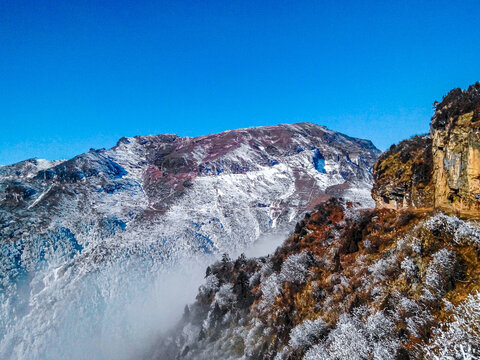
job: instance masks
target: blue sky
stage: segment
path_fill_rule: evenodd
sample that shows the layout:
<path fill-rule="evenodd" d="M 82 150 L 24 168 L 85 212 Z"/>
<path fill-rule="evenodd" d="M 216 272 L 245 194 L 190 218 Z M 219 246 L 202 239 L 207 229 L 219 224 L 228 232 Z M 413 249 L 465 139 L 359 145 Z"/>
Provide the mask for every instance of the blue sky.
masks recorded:
<path fill-rule="evenodd" d="M 32 157 L 52 159 L 67 158 L 92 148 L 112 147 L 121 136 L 169 133 L 191 136 L 213 133 L 233 128 L 310 121 L 356 137 L 369 138 L 381 149 L 414 134 L 427 132 L 433 103 L 453 87 L 465 87 L 480 79 L 480 28 L 478 24 L 480 1 L 284 1 L 104 1 L 2 0 L 0 7 L 0 165 Z"/>

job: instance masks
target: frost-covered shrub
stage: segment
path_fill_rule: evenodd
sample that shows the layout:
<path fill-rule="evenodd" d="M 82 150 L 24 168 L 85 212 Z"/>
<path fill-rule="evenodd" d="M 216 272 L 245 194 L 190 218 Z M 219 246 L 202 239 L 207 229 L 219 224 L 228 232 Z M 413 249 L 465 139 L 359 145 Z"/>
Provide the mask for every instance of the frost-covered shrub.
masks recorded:
<path fill-rule="evenodd" d="M 215 275 L 211 274 L 211 275 L 207 276 L 205 280 L 205 283 L 199 287 L 199 296 L 202 296 L 207 297 L 211 295 L 217 291 L 219 287 L 219 280 Z"/>
<path fill-rule="evenodd" d="M 363 242 L 363 246 L 367 251 L 371 253 L 375 252 L 378 248 L 375 243 L 374 243 L 369 239 L 365 239 Z"/>
<path fill-rule="evenodd" d="M 400 311 L 402 311 L 402 316 L 412 316 L 420 312 L 421 310 L 421 306 L 415 301 L 406 297 L 401 296 L 398 302 L 398 306 Z"/>
<path fill-rule="evenodd" d="M 438 330 L 434 331 L 434 336 L 432 342 L 426 349 L 427 358 L 431 359 L 462 360 L 467 360 L 480 359 L 480 294 L 478 291 L 476 294 L 468 296 L 466 300 L 457 306 L 452 308 L 453 317 L 453 321 L 442 324 Z"/>
<path fill-rule="evenodd" d="M 283 262 L 280 273 L 280 280 L 283 282 L 289 282 L 294 283 L 301 284 L 305 283 L 310 273 L 308 269 L 312 262 L 311 254 L 310 256 L 307 252 L 302 252 L 298 254 L 291 255 Z"/>
<path fill-rule="evenodd" d="M 357 318 L 343 313 L 339 318 L 336 328 L 329 334 L 327 342 L 327 348 L 332 359 L 340 359 L 361 360 L 369 358 L 370 350 L 366 331 L 363 323 Z"/>
<path fill-rule="evenodd" d="M 252 356 L 256 349 L 261 343 L 258 341 L 259 339 L 262 335 L 265 328 L 263 323 L 262 322 L 258 320 L 254 320 L 254 322 L 250 328 L 245 338 L 244 345 L 245 343 L 245 354 L 248 356 Z"/>
<path fill-rule="evenodd" d="M 430 329 L 434 323 L 434 319 L 431 314 L 428 310 L 424 310 L 420 310 L 412 316 L 409 317 L 405 320 L 407 325 L 407 329 L 409 333 L 416 337 L 420 338 L 428 336 Z"/>
<path fill-rule="evenodd" d="M 287 348 L 283 348 L 281 351 L 276 354 L 274 359 L 272 360 L 284 360 L 288 352 L 288 350 Z"/>
<path fill-rule="evenodd" d="M 290 333 L 290 338 L 289 345 L 293 348 L 306 348 L 311 346 L 314 344 L 325 334 L 326 326 L 325 322 L 321 318 L 314 320 L 307 320 L 293 328 Z"/>
<path fill-rule="evenodd" d="M 200 327 L 190 324 L 192 323 L 186 323 L 188 324 L 183 327 L 181 334 L 182 339 L 186 345 L 193 344 L 198 338 L 199 332 L 200 334 Z"/>
<path fill-rule="evenodd" d="M 395 323 L 382 311 L 380 311 L 375 314 L 369 316 L 366 322 L 366 328 L 371 348 L 370 352 L 374 359 L 392 359 L 392 354 L 396 353 L 400 346 L 400 342 L 395 335 L 394 331 L 395 327 Z"/>
<path fill-rule="evenodd" d="M 416 238 L 415 237 L 412 241 L 411 246 L 413 252 L 417 254 L 421 254 L 422 252 L 422 244 L 420 240 Z"/>
<path fill-rule="evenodd" d="M 370 266 L 369 265 L 369 270 L 373 276 L 376 280 L 383 281 L 395 271 L 397 270 L 398 266 L 398 261 L 396 256 L 392 256 L 386 259 L 381 259 L 376 262 Z"/>
<path fill-rule="evenodd" d="M 212 306 L 217 303 L 221 310 L 228 309 L 234 302 L 236 298 L 235 295 L 232 290 L 233 286 L 230 284 L 226 284 L 220 287 L 220 288 L 215 295 L 215 300 L 213 304 L 212 302 Z"/>
<path fill-rule="evenodd" d="M 324 345 L 323 344 L 319 344 L 314 346 L 309 350 L 307 352 L 303 358 L 303 360 L 331 360 L 335 359 L 335 358 L 331 356 L 330 352 L 326 350 Z"/>
<path fill-rule="evenodd" d="M 262 310 L 267 310 L 274 303 L 275 299 L 280 293 L 280 289 L 281 285 L 279 277 L 276 273 L 273 273 L 262 282 L 261 287 L 262 294 L 262 298 L 259 304 L 259 308 L 262 312 Z"/>
<path fill-rule="evenodd" d="M 416 277 L 418 274 L 418 270 L 419 270 L 416 264 L 411 258 L 407 257 L 402 261 L 402 262 L 400 266 L 403 271 L 404 269 L 405 273 L 405 274 L 408 279 L 412 279 Z"/>
<path fill-rule="evenodd" d="M 395 333 L 395 325 L 393 321 L 381 311 L 375 314 L 368 316 L 365 321 L 362 321 L 363 312 L 365 316 L 368 309 L 363 309 L 363 311 L 359 311 L 353 315 L 343 314 L 340 316 L 335 329 L 331 331 L 325 341 L 314 346 L 305 354 L 304 360 L 324 359 L 327 360 L 341 360 L 345 359 L 358 360 L 372 359 L 387 360 L 394 358 L 401 344 Z"/>
<path fill-rule="evenodd" d="M 452 216 L 448 216 L 442 213 L 438 213 L 433 216 L 426 221 L 424 225 L 429 231 L 435 234 L 446 233 L 453 234 L 458 227 L 461 221 L 456 217 Z"/>
<path fill-rule="evenodd" d="M 463 245 L 467 245 L 471 244 L 478 250 L 480 250 L 480 228 L 477 223 L 473 223 L 461 221 L 459 225 L 454 234 L 454 239 L 458 244 Z"/>
<path fill-rule="evenodd" d="M 257 285 L 262 281 L 263 281 L 269 276 L 273 273 L 273 267 L 272 263 L 270 259 L 267 260 L 269 261 L 267 261 L 261 265 L 260 269 L 251 276 L 249 283 L 251 287 L 253 287 Z"/>
<path fill-rule="evenodd" d="M 426 272 L 425 279 L 426 285 L 432 289 L 437 296 L 442 296 L 449 288 L 451 282 L 455 274 L 455 269 L 457 261 L 455 253 L 447 249 L 442 249 L 434 254 L 431 262 Z"/>
<path fill-rule="evenodd" d="M 473 245 L 478 249 L 480 249 L 480 228 L 479 223 L 464 221 L 454 216 L 448 216 L 440 212 L 428 220 L 424 223 L 428 230 L 435 234 L 442 233 L 452 237 L 455 242 L 461 245 Z"/>

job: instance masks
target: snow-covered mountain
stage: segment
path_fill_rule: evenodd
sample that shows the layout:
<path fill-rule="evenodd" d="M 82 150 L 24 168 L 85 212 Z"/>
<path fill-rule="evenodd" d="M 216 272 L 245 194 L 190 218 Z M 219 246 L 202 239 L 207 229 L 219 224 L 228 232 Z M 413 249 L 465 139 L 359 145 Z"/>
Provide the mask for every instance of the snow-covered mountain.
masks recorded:
<path fill-rule="evenodd" d="M 333 194 L 367 207 L 374 206 L 370 194 L 372 183 L 371 169 L 379 152 L 370 141 L 355 139 L 309 123 L 231 130 L 218 134 L 184 139 L 175 135 L 142 136 L 122 139 L 111 149 L 93 150 L 69 160 L 52 162 L 34 159 L 0 168 L 0 358 L 60 359 L 67 358 L 83 359 L 128 358 L 138 352 L 133 343 L 139 347 L 152 336 L 152 330 L 168 318 L 156 319 L 148 310 L 159 305 L 156 300 L 168 298 L 167 273 L 181 269 L 189 276 L 213 256 L 226 252 L 234 256 L 250 248 L 258 239 L 276 237 L 281 241 L 293 224 L 319 201 Z M 189 299 L 171 300 L 182 307 Z M 174 296 L 190 296 L 188 291 Z"/>

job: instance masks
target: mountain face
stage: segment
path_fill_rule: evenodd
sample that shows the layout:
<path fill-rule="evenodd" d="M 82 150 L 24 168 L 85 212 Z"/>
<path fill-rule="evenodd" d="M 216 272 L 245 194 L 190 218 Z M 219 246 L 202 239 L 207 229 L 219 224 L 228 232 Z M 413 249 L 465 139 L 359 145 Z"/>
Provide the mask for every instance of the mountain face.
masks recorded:
<path fill-rule="evenodd" d="M 370 170 L 379 152 L 369 141 L 350 138 L 316 125 L 303 123 L 232 131 L 195 138 L 183 138 L 173 135 L 122 138 L 114 148 L 107 150 L 94 150 L 61 163 L 33 160 L 0 168 L 0 217 L 2 224 L 0 237 L 14 241 L 61 227 L 67 228 L 75 235 L 85 231 L 86 226 L 106 233 L 137 232 L 139 227 L 154 226 L 152 230 L 165 237 L 197 234 L 205 240 L 201 247 L 206 251 L 225 250 L 230 247 L 253 241 L 263 232 L 294 220 L 305 211 L 311 209 L 317 199 L 326 194 L 340 194 L 369 206 L 371 201 L 367 193 L 372 182 Z"/>
<path fill-rule="evenodd" d="M 341 196 L 360 206 L 369 207 L 373 205 L 370 195 L 372 180 L 371 169 L 379 152 L 371 142 L 352 138 L 313 124 L 303 123 L 228 131 L 220 134 L 189 138 L 167 135 L 122 138 L 113 149 L 93 150 L 69 160 L 53 162 L 35 159 L 0 168 L 0 354 L 2 358 L 61 359 L 126 359 L 136 355 L 145 344 L 165 319 L 153 317 L 150 308 L 158 307 L 157 299 L 167 297 L 167 273 L 178 272 L 178 265 L 192 274 L 195 268 L 219 253 L 239 254 L 267 234 L 281 239 L 304 213 L 313 209 L 318 202 L 331 196 Z M 168 306 L 179 306 L 176 296 Z"/>
<path fill-rule="evenodd" d="M 169 334 L 159 339 L 149 359 L 235 359 L 310 360 L 425 359 L 460 360 L 480 358 L 480 214 L 474 201 L 477 191 L 477 151 L 479 147 L 477 121 L 479 97 L 478 83 L 465 91 L 457 89 L 448 94 L 437 106 L 429 135 L 415 137 L 402 142 L 380 156 L 374 167 L 375 182 L 372 193 L 377 205 L 376 209 L 358 209 L 351 202 L 333 198 L 321 203 L 298 223 L 293 234 L 271 255 L 255 258 L 241 256 L 234 260 L 226 257 L 207 268 L 204 283 L 199 289 L 195 302 L 185 308 L 183 318 Z"/>

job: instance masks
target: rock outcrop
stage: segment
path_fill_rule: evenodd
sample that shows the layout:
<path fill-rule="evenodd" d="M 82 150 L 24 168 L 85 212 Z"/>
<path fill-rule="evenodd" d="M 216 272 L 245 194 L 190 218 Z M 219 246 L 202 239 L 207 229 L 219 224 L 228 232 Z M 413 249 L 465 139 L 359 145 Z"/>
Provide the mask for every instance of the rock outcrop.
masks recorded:
<path fill-rule="evenodd" d="M 395 209 L 412 207 L 417 208 L 432 208 L 465 217 L 480 217 L 480 83 L 476 83 L 466 90 L 454 89 L 446 95 L 440 103 L 436 102 L 429 135 L 414 137 L 390 148 L 387 152 L 381 155 L 373 170 L 375 182 L 372 192 L 377 207 Z"/>
<path fill-rule="evenodd" d="M 422 208 L 429 208 L 433 206 L 433 196 L 434 188 L 432 180 L 432 172 L 433 168 L 432 155 L 432 138 L 428 135 L 423 136 L 416 136 L 391 147 L 388 151 L 382 154 L 374 167 L 373 171 L 375 182 L 372 192 L 372 196 L 374 199 L 377 207 L 382 208 L 396 209 L 413 207 Z"/>
<path fill-rule="evenodd" d="M 435 208 L 465 216 L 480 217 L 480 83 L 476 83 L 464 91 L 457 89 L 452 90 L 441 102 L 436 104 L 436 110 L 432 119 L 431 132 L 433 143 L 433 159 L 434 173 L 433 180 L 435 184 L 434 203 Z"/>

